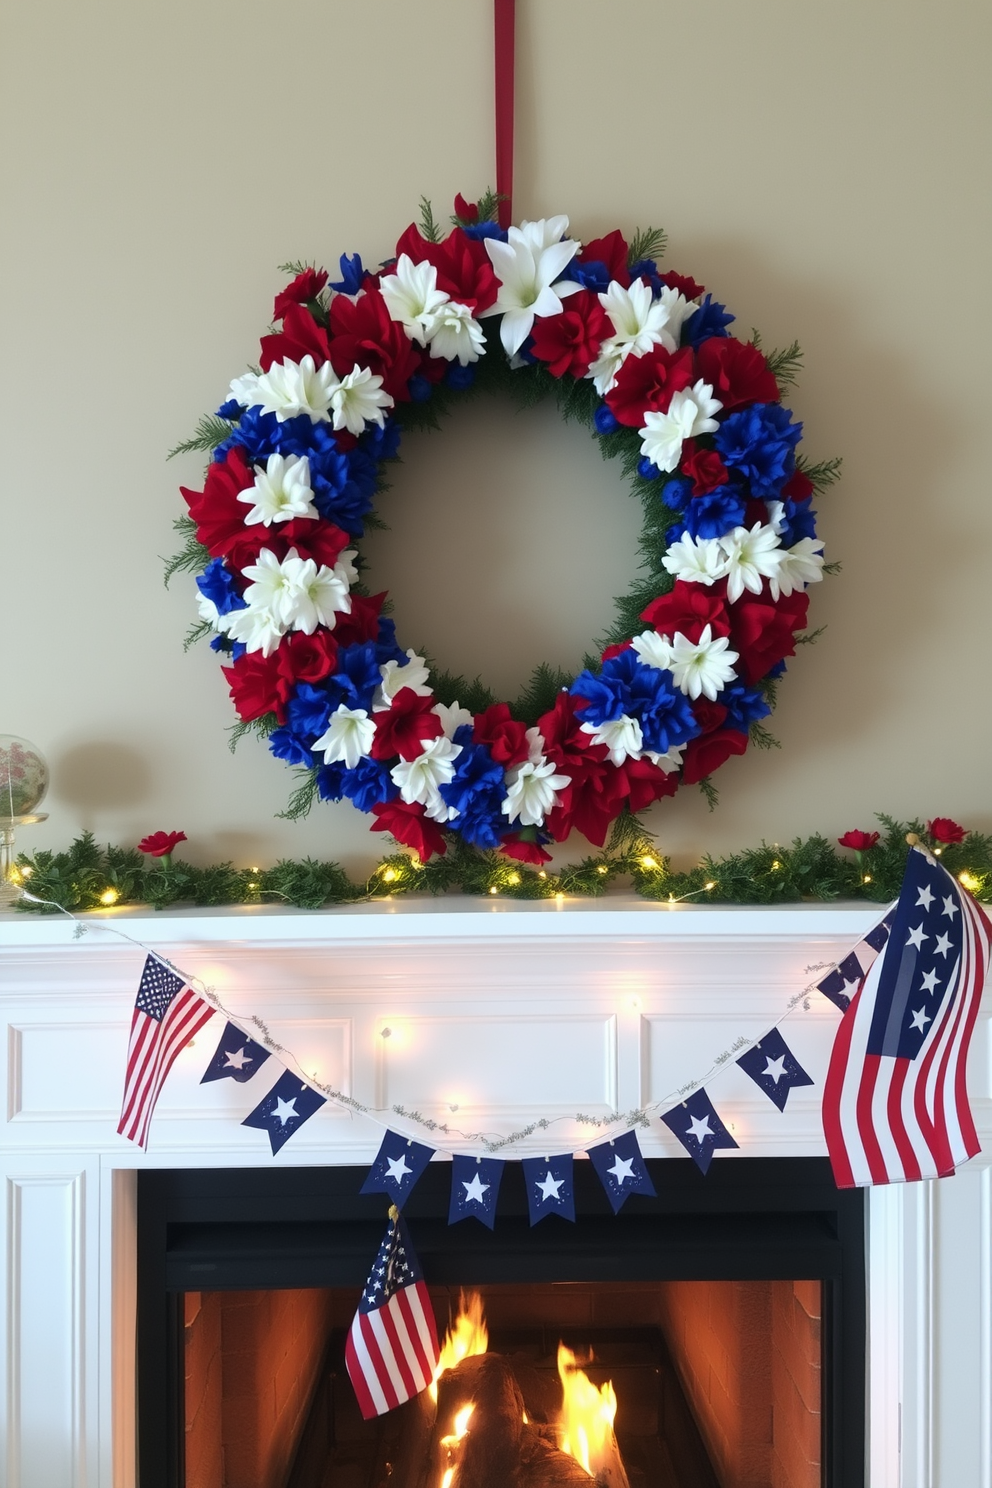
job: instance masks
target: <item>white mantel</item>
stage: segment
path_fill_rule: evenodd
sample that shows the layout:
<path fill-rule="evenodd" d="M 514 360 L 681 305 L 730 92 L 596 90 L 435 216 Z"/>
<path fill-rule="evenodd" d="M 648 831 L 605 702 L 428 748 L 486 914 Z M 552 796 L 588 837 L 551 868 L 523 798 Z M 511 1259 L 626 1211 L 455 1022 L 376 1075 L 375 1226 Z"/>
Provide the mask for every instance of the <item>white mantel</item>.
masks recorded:
<path fill-rule="evenodd" d="M 144 952 L 98 927 L 114 925 L 214 988 L 240 1020 L 257 1013 L 318 1078 L 374 1107 L 402 1105 L 468 1130 L 507 1132 L 538 1116 L 605 1115 L 661 1101 L 708 1069 L 738 1037 L 756 1038 L 783 1015 L 791 997 L 848 950 L 880 914 L 864 904 L 751 909 L 652 905 L 633 899 L 529 904 L 444 898 L 394 901 L 314 913 L 272 909 L 90 915 L 80 940 L 67 919 L 0 914 L 0 1004 L 7 1029 L 5 1162 L 3 1414 L 7 1488 L 129 1488 L 133 1481 L 133 1174 L 137 1167 L 360 1163 L 374 1156 L 382 1128 L 328 1103 L 272 1160 L 264 1133 L 239 1125 L 275 1078 L 270 1064 L 249 1084 L 198 1082 L 223 1023 L 215 1018 L 179 1059 L 160 1100 L 147 1155 L 133 1151 L 115 1132 L 131 1009 Z M 871 1488 L 992 1488 L 992 1179 L 984 1156 L 952 1180 L 872 1192 L 869 1225 Z M 821 1155 L 818 1095 L 839 1013 L 816 994 L 792 1013 L 782 1031 L 818 1086 L 794 1092 L 783 1116 L 730 1061 L 708 1088 L 746 1156 Z M 968 1080 L 984 1149 L 992 1154 L 992 1005 L 982 1012 Z M 592 1132 L 569 1121 L 514 1151 L 566 1150 L 589 1142 Z M 647 1155 L 682 1155 L 656 1119 L 640 1140 Z M 425 1133 L 390 1116 L 390 1125 L 422 1138 Z"/>

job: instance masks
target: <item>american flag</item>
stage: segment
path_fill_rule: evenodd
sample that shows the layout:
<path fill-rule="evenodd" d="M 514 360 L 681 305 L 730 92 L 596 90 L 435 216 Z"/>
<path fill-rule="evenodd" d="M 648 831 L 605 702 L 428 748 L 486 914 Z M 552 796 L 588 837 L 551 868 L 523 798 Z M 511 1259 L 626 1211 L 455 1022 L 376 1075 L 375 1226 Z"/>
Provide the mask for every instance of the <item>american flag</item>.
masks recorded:
<path fill-rule="evenodd" d="M 980 1150 L 966 1090 L 967 1054 L 989 966 L 992 925 L 978 904 L 941 865 L 917 848 L 910 855 L 887 946 L 865 975 L 839 1027 L 833 1048 L 823 1099 L 823 1125 L 837 1186 L 864 1186 L 947 1175 Z"/>
<path fill-rule="evenodd" d="M 390 1210 L 390 1224 L 363 1293 L 346 1344 L 346 1366 L 365 1420 L 385 1413 L 422 1391 L 431 1381 L 440 1355 L 435 1321 L 427 1289 L 405 1225 L 394 1205 Z"/>
<path fill-rule="evenodd" d="M 150 954 L 144 965 L 131 1023 L 124 1094 L 118 1133 L 144 1148 L 147 1142 L 149 1126 L 161 1088 L 178 1054 L 212 1015 L 214 1009 L 178 976 Z"/>

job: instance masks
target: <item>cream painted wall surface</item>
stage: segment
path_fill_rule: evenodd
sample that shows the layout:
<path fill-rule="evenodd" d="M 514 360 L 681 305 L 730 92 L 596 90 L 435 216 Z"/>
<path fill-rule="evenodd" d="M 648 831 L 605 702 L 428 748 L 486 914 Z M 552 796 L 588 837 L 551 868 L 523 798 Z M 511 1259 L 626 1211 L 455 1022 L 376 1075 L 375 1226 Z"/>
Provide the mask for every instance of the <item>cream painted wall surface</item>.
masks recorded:
<path fill-rule="evenodd" d="M 6 4 L 3 26 L 2 398 L 3 630 L 0 730 L 26 734 L 49 752 L 54 774 L 49 823 L 22 835 L 24 847 L 65 845 L 82 827 L 125 844 L 156 828 L 185 828 L 190 858 L 248 861 L 314 852 L 361 870 L 384 848 L 349 804 L 321 808 L 301 825 L 277 820 L 292 781 L 253 740 L 228 753 L 230 707 L 212 652 L 181 649 L 193 609 L 191 579 L 162 588 L 160 556 L 171 551 L 178 482 L 197 485 L 198 459 L 163 460 L 254 356 L 285 259 L 385 258 L 425 192 L 440 208 L 493 182 L 490 0 L 281 0 L 135 0 Z M 821 505 L 823 536 L 844 570 L 814 594 L 813 622 L 828 630 L 794 662 L 773 722 L 782 750 L 732 761 L 717 776 L 722 803 L 711 816 L 695 791 L 655 808 L 651 821 L 675 856 L 870 824 L 872 812 L 945 814 L 989 830 L 989 684 L 985 619 L 992 551 L 988 464 L 989 73 L 992 13 L 984 0 L 714 0 L 702 7 L 648 0 L 518 0 L 517 218 L 566 210 L 578 237 L 655 222 L 671 235 L 666 263 L 702 280 L 771 346 L 800 339 L 808 367 L 793 398 L 813 456 L 843 455 L 844 481 Z M 538 413 L 517 428 L 497 409 L 490 424 L 466 413 L 442 437 L 417 441 L 389 496 L 397 524 L 374 561 L 397 574 L 411 618 L 400 635 L 510 687 L 536 652 L 577 665 L 632 566 L 636 531 L 629 497 L 577 433 Z"/>

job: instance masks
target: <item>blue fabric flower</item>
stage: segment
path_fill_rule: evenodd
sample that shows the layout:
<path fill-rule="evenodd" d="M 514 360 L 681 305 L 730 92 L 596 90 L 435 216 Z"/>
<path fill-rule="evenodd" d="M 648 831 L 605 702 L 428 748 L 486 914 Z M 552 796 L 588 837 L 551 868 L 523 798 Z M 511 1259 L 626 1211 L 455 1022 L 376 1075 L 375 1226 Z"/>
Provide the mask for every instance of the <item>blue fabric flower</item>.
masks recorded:
<path fill-rule="evenodd" d="M 472 363 L 463 367 L 457 361 L 450 364 L 446 373 L 445 380 L 450 387 L 457 391 L 463 391 L 473 386 L 476 379 L 476 368 Z"/>
<path fill-rule="evenodd" d="M 340 281 L 329 283 L 331 290 L 350 295 L 356 295 L 361 290 L 365 272 L 360 255 L 356 254 L 350 257 L 343 253 L 339 259 L 339 269 L 342 277 Z"/>
<path fill-rule="evenodd" d="M 368 642 L 339 649 L 337 657 L 337 670 L 329 680 L 328 686 L 333 690 L 336 706 L 343 704 L 350 708 L 371 711 L 373 696 L 381 681 L 375 642 Z"/>
<path fill-rule="evenodd" d="M 317 789 L 321 800 L 340 801 L 344 794 L 343 779 L 346 772 L 341 763 L 319 765 L 317 775 Z"/>
<path fill-rule="evenodd" d="M 419 374 L 415 374 L 409 378 L 407 386 L 411 402 L 426 402 L 432 396 L 433 386 L 426 378 Z"/>
<path fill-rule="evenodd" d="M 728 709 L 723 726 L 747 733 L 751 723 L 767 716 L 771 713 L 771 709 L 760 689 L 746 687 L 742 682 L 737 682 L 718 695 L 717 701 Z"/>
<path fill-rule="evenodd" d="M 313 426 L 308 416 L 304 414 L 280 423 L 274 413 L 263 413 L 261 407 L 253 406 L 245 412 L 239 424 L 214 452 L 214 461 L 223 461 L 230 449 L 236 446 L 242 447 L 249 464 L 263 463 L 273 452 L 286 455 L 308 453 L 308 442 Z"/>
<path fill-rule="evenodd" d="M 395 458 L 400 446 L 402 429 L 395 419 L 386 417 L 382 426 L 375 424 L 368 425 L 359 439 L 359 447 L 365 450 L 375 461 Z"/>
<path fill-rule="evenodd" d="M 784 659 L 774 665 L 765 675 L 767 679 L 776 679 L 780 678 L 786 673 L 787 669 L 786 661 Z"/>
<path fill-rule="evenodd" d="M 244 406 L 239 403 L 237 399 L 231 398 L 224 402 L 217 410 L 217 417 L 229 421 L 235 421 L 239 419 L 245 410 Z"/>
<path fill-rule="evenodd" d="M 196 584 L 201 594 L 215 605 L 219 615 L 225 615 L 242 608 L 246 608 L 246 602 L 236 586 L 234 577 L 226 567 L 223 558 L 215 558 L 210 561 L 202 574 L 197 577 Z"/>
<path fill-rule="evenodd" d="M 682 341 L 696 349 L 706 340 L 714 336 L 727 338 L 728 334 L 726 327 L 735 321 L 736 317 L 726 311 L 726 307 L 718 302 L 713 301 L 711 295 L 707 293 L 698 309 L 684 321 L 682 331 Z"/>
<path fill-rule="evenodd" d="M 496 221 L 487 220 L 469 224 L 462 224 L 463 230 L 469 238 L 480 240 L 488 238 L 506 242 L 508 237 L 507 231 L 501 228 Z"/>
<path fill-rule="evenodd" d="M 659 479 L 662 474 L 658 466 L 646 456 L 642 456 L 637 465 L 637 473 L 641 479 L 648 481 Z"/>
<path fill-rule="evenodd" d="M 719 538 L 736 527 L 744 524 L 746 498 L 739 488 L 731 484 L 724 484 L 713 491 L 689 500 L 684 513 L 684 529 L 694 538 Z"/>
<path fill-rule="evenodd" d="M 654 300 L 661 296 L 662 282 L 657 270 L 657 264 L 653 259 L 645 258 L 630 266 L 629 270 L 631 282 L 639 278 L 643 279 L 650 285 Z"/>
<path fill-rule="evenodd" d="M 344 770 L 341 775 L 341 792 L 360 810 L 368 813 L 375 804 L 393 799 L 398 793 L 398 788 L 392 780 L 387 765 L 371 758 L 365 758 L 352 770 Z"/>
<path fill-rule="evenodd" d="M 293 730 L 286 726 L 275 729 L 268 737 L 268 745 L 274 756 L 290 764 L 310 768 L 315 764 L 312 752 Z"/>
<path fill-rule="evenodd" d="M 376 660 L 380 666 L 392 659 L 404 664 L 407 660 L 406 653 L 396 642 L 395 623 L 392 617 L 380 616 L 378 622 L 378 626 L 376 646 Z"/>
<path fill-rule="evenodd" d="M 505 794 L 504 769 L 492 757 L 487 745 L 471 743 L 471 727 L 466 725 L 455 731 L 455 742 L 462 743 L 462 752 L 457 759 L 452 780 L 438 787 L 445 804 L 458 810 L 458 830 L 467 841 L 483 849 L 495 849 L 508 827 L 508 820 L 500 809 Z"/>
<path fill-rule="evenodd" d="M 312 424 L 308 416 L 287 421 L 275 436 L 279 445 L 279 453 L 308 458 L 315 505 L 321 516 L 352 535 L 361 536 L 364 531 L 363 519 L 370 509 L 377 481 L 377 470 L 374 457 L 360 446 L 343 453 L 339 448 L 336 437 L 326 423 Z"/>
<path fill-rule="evenodd" d="M 609 406 L 604 402 L 599 405 L 594 414 L 594 426 L 597 433 L 601 435 L 607 435 L 616 432 L 621 426 Z"/>
<path fill-rule="evenodd" d="M 688 478 L 675 476 L 667 480 L 662 490 L 661 495 L 664 504 L 674 511 L 680 513 L 684 511 L 692 496 L 692 483 Z"/>
<path fill-rule="evenodd" d="M 576 717 L 597 727 L 625 715 L 639 720 L 646 749 L 663 754 L 698 734 L 699 727 L 687 698 L 675 688 L 671 673 L 642 664 L 631 648 L 604 662 L 599 676 L 586 671 L 580 673 L 569 690 L 572 695 L 586 699 L 586 705 L 576 710 Z"/>
<path fill-rule="evenodd" d="M 605 292 L 608 288 L 612 278 L 605 262 L 596 260 L 581 263 L 573 260 L 568 266 L 566 272 L 568 279 L 581 285 L 586 289 L 593 292 Z"/>
<path fill-rule="evenodd" d="M 811 504 L 812 498 L 808 497 L 801 501 L 795 501 L 790 498 L 784 501 L 782 515 L 785 525 L 780 535 L 782 547 L 788 549 L 804 538 L 816 538 L 816 512 L 812 510 Z"/>
<path fill-rule="evenodd" d="M 301 681 L 297 685 L 294 695 L 288 702 L 286 712 L 288 728 L 300 738 L 312 742 L 327 730 L 331 708 L 331 701 L 326 690 Z"/>
<path fill-rule="evenodd" d="M 749 479 L 753 495 L 766 499 L 775 498 L 794 467 L 794 448 L 802 436 L 802 424 L 792 424 L 792 412 L 778 404 L 756 404 L 731 414 L 714 435 L 714 443 L 727 466 L 741 471 Z"/>

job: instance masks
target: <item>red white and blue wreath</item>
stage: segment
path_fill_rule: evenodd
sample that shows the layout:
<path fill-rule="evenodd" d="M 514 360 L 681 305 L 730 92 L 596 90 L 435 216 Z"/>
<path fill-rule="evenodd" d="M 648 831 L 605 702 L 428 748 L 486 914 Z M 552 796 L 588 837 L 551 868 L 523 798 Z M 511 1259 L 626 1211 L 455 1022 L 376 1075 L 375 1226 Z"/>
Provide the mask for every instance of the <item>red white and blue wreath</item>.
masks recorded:
<path fill-rule="evenodd" d="M 214 454 L 202 491 L 185 490 L 190 546 L 177 563 L 199 570 L 201 631 L 212 630 L 239 718 L 265 733 L 274 755 L 309 772 L 303 794 L 349 800 L 422 858 L 445 851 L 450 837 L 538 864 L 575 828 L 600 846 L 616 818 L 709 777 L 730 756 L 743 754 L 774 703 L 775 685 L 807 624 L 808 586 L 823 576 L 811 502 L 815 483 L 795 456 L 803 428 L 779 399 L 796 351 L 771 359 L 727 332 L 733 317 L 692 279 L 656 267 L 662 234 L 643 234 L 630 246 L 618 230 L 583 246 L 562 216 L 501 228 L 459 197 L 452 231 L 442 238 L 431 217 L 403 232 L 393 257 L 373 274 L 355 257 L 342 256 L 338 283 L 316 268 L 302 267 L 274 303 L 275 330 L 261 339 L 260 368 L 232 381 L 229 398 L 200 434 Z M 617 603 L 619 619 L 599 660 L 572 678 L 540 667 L 526 698 L 513 707 L 445 674 L 397 643 L 394 622 L 361 582 L 360 542 L 388 463 L 397 459 L 405 429 L 433 423 L 457 401 L 497 387 L 520 391 L 528 403 L 552 393 L 565 416 L 585 420 L 605 456 L 620 457 L 643 504 L 646 575 Z"/>

